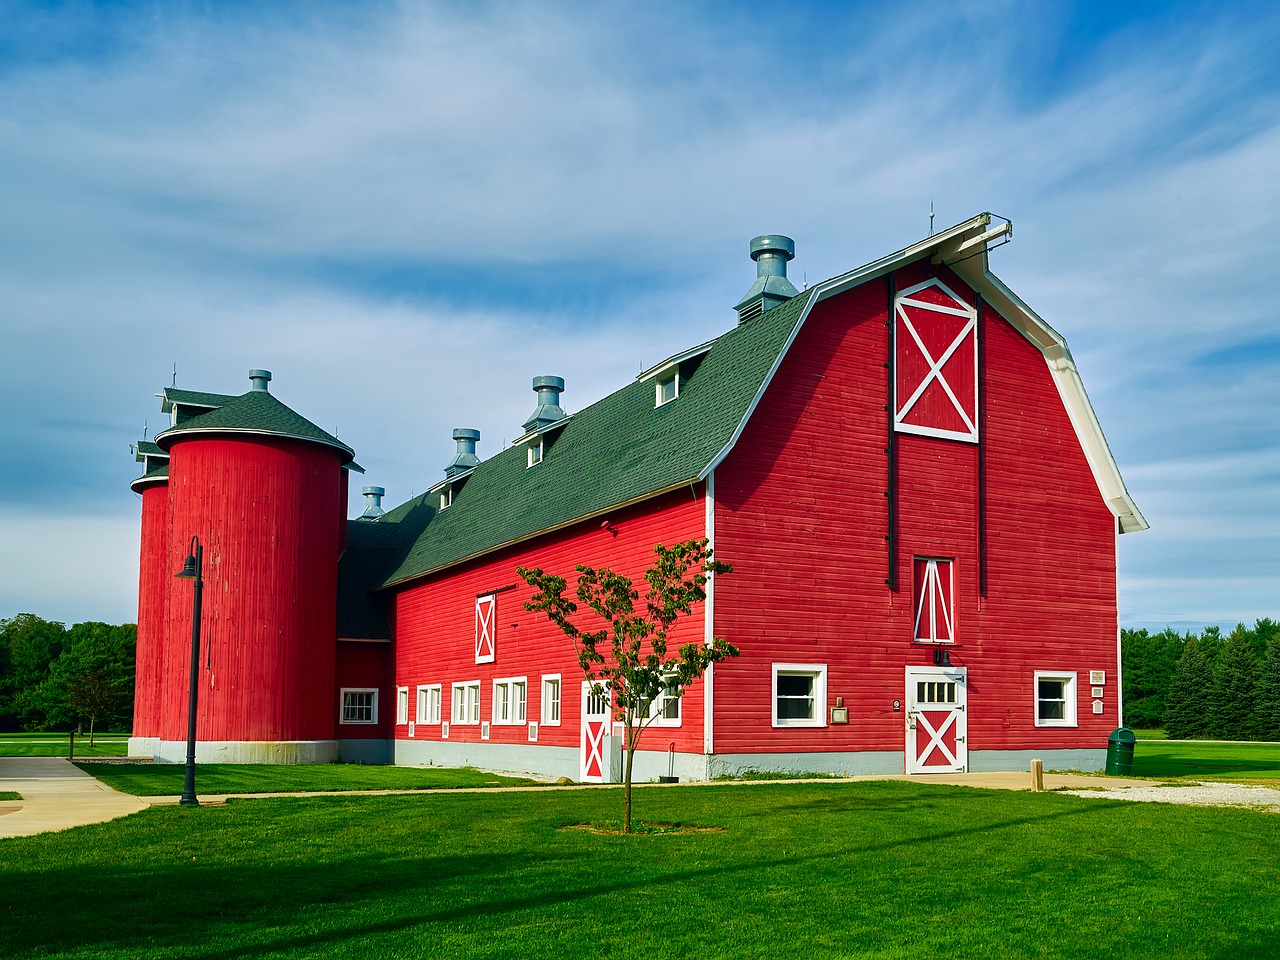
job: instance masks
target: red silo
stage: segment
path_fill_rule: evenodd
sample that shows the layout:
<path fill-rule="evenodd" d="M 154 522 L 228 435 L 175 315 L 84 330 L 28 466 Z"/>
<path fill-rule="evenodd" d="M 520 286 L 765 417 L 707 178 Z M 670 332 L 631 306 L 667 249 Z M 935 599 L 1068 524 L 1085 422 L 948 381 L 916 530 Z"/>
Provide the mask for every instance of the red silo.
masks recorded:
<path fill-rule="evenodd" d="M 198 674 L 197 757 L 203 761 L 254 762 L 325 762 L 337 759 L 333 710 L 337 570 L 345 505 L 344 466 L 352 461 L 353 451 L 269 395 L 267 371 L 250 371 L 255 388 L 214 411 L 157 436 L 157 443 L 171 454 L 169 475 L 170 535 L 166 560 L 170 578 L 181 568 L 195 536 L 203 547 L 203 610 Z M 192 605 L 191 586 L 175 580 L 169 608 L 169 643 L 165 658 L 160 759 L 181 760 L 185 755 Z"/>
<path fill-rule="evenodd" d="M 169 520 L 168 485 L 164 466 L 147 471 L 130 486 L 142 499 L 141 519 L 139 594 L 134 718 L 129 748 L 130 756 L 154 756 L 161 732 L 161 697 L 165 648 L 173 571 L 169 567 Z"/>

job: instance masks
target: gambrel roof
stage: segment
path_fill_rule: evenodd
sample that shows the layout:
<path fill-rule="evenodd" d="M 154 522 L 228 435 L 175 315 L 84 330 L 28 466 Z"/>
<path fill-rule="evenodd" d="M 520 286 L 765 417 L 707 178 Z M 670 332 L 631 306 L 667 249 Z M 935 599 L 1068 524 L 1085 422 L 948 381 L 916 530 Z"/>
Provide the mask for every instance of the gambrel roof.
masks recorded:
<path fill-rule="evenodd" d="M 441 511 L 436 493 L 444 483 L 388 512 L 377 524 L 395 558 L 381 585 L 390 587 L 618 507 L 700 482 L 730 453 L 816 303 L 927 257 L 951 267 L 1043 352 L 1104 499 L 1124 533 L 1148 526 L 1125 488 L 1064 340 L 987 270 L 987 245 L 1012 231 L 1009 223 L 991 229 L 991 215 L 983 214 L 882 259 L 826 281 L 720 336 L 705 350 L 686 351 L 654 370 L 686 358 L 690 371 L 677 400 L 656 407 L 653 382 L 646 377 L 631 383 L 547 430 L 544 460 L 530 468 L 525 447 L 517 444 L 451 480 L 452 505 Z"/>

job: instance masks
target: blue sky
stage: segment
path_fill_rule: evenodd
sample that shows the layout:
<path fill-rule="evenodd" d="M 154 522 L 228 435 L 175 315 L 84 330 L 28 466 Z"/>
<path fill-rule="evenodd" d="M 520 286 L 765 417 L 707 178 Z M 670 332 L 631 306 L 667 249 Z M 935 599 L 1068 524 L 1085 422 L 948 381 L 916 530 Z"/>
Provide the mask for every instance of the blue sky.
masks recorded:
<path fill-rule="evenodd" d="M 579 409 L 662 357 L 727 329 L 754 270 L 745 253 L 750 237 L 772 231 L 796 238 L 792 278 L 816 283 L 924 236 L 932 201 L 940 228 L 987 209 L 1014 220 L 1015 241 L 992 254 L 992 269 L 1068 339 L 1119 465 L 1152 530 L 1120 539 L 1120 609 L 1125 623 L 1231 620 L 1280 615 L 1280 318 L 1275 302 L 1280 166 L 1280 8 L 1260 3 L 710 4 L 118 3 L 0 4 L 0 450 L 0 618 L 27 610 L 60 621 L 135 617 L 138 506 L 128 443 L 163 425 L 154 393 L 177 375 L 178 386 L 238 394 L 251 367 L 272 369 L 275 395 L 350 444 L 393 503 L 433 484 L 451 455 L 453 426 L 479 427 L 483 456 L 515 437 L 532 404 L 531 376 L 564 375 L 566 407 Z"/>

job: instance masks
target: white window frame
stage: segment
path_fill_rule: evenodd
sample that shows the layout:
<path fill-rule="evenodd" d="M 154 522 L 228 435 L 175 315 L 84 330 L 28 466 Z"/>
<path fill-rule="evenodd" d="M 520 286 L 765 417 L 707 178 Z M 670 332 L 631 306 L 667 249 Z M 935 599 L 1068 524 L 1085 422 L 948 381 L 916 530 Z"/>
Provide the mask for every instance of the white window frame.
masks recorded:
<path fill-rule="evenodd" d="M 513 726 L 526 724 L 527 718 L 528 676 L 499 678 L 493 680 L 492 724 L 502 726 Z M 522 695 L 517 699 L 517 693 Z"/>
<path fill-rule="evenodd" d="M 542 726 L 560 726 L 563 708 L 563 682 L 560 674 L 542 675 L 541 680 L 540 709 L 540 721 Z M 548 692 L 550 684 L 554 684 L 554 697 L 550 696 Z M 550 710 L 554 704 L 554 711 Z"/>
<path fill-rule="evenodd" d="M 441 711 L 442 689 L 440 684 L 430 684 L 417 686 L 416 715 L 416 724 L 441 724 Z"/>
<path fill-rule="evenodd" d="M 542 462 L 545 455 L 545 451 L 543 438 L 540 434 L 535 441 L 530 441 L 527 448 L 527 467 L 530 468 Z"/>
<path fill-rule="evenodd" d="M 771 700 L 772 725 L 776 728 L 805 727 L 827 727 L 827 664 L 773 663 L 772 667 Z M 807 675 L 813 677 L 813 715 L 809 718 L 779 718 L 778 713 L 778 676 Z"/>
<path fill-rule="evenodd" d="M 682 705 L 683 693 L 679 696 L 671 696 L 667 694 L 665 682 L 663 688 L 655 699 L 650 702 L 648 715 L 650 725 L 657 727 L 680 727 L 682 723 Z M 675 704 L 675 717 L 669 717 L 664 715 L 668 704 Z"/>
<path fill-rule="evenodd" d="M 915 612 L 913 631 L 913 643 L 950 644 L 955 642 L 956 629 L 955 596 L 955 558 L 915 556 L 913 560 L 913 569 L 916 562 L 925 562 L 925 576 L 923 584 L 913 584 Z M 942 590 L 942 579 L 938 564 L 946 564 L 947 582 L 945 596 L 948 602 L 944 604 L 934 602 Z M 938 607 L 942 608 L 944 620 L 942 624 L 936 623 L 935 612 Z M 922 620 L 926 619 L 926 603 L 928 610 L 926 629 L 922 630 Z"/>
<path fill-rule="evenodd" d="M 680 379 L 678 367 L 671 369 L 670 374 L 659 374 L 655 380 L 655 408 L 678 399 L 680 392 Z M 672 395 L 664 398 L 664 387 L 668 384 L 672 385 Z"/>
<path fill-rule="evenodd" d="M 457 682 L 451 685 L 451 722 L 455 725 L 478 725 L 480 721 L 480 680 Z M 474 695 L 469 697 L 468 692 Z"/>
<path fill-rule="evenodd" d="M 340 688 L 340 724 L 347 725 L 369 725 L 378 723 L 378 688 L 351 688 Z M 370 719 L 347 719 L 347 694 L 371 694 L 370 713 Z"/>
<path fill-rule="evenodd" d="M 442 511 L 448 508 L 452 505 L 453 493 L 453 487 L 451 483 L 443 489 L 440 494 L 440 505 L 439 509 Z"/>
<path fill-rule="evenodd" d="M 1033 687 L 1033 715 L 1036 727 L 1078 727 L 1078 685 L 1076 672 L 1043 670 L 1034 672 Z M 1040 680 L 1062 681 L 1063 688 L 1064 718 L 1040 718 L 1040 708 L 1042 701 L 1040 694 Z M 1054 700 L 1044 702 L 1060 702 Z"/>
<path fill-rule="evenodd" d="M 396 691 L 397 700 L 396 715 L 396 725 L 404 725 L 408 723 L 408 702 L 409 688 L 406 686 L 397 686 Z"/>

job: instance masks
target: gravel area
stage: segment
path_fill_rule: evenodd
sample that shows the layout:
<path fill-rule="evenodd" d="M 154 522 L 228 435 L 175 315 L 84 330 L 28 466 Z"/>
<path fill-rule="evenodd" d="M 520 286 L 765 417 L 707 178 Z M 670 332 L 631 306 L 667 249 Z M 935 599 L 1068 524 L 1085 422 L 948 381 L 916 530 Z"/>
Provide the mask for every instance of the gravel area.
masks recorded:
<path fill-rule="evenodd" d="M 1189 784 L 1153 784 L 1149 786 L 1105 789 L 1071 790 L 1060 791 L 1076 796 L 1091 798 L 1198 805 L 1225 806 L 1242 806 L 1280 813 L 1280 789 L 1237 784 L 1201 781 Z"/>

